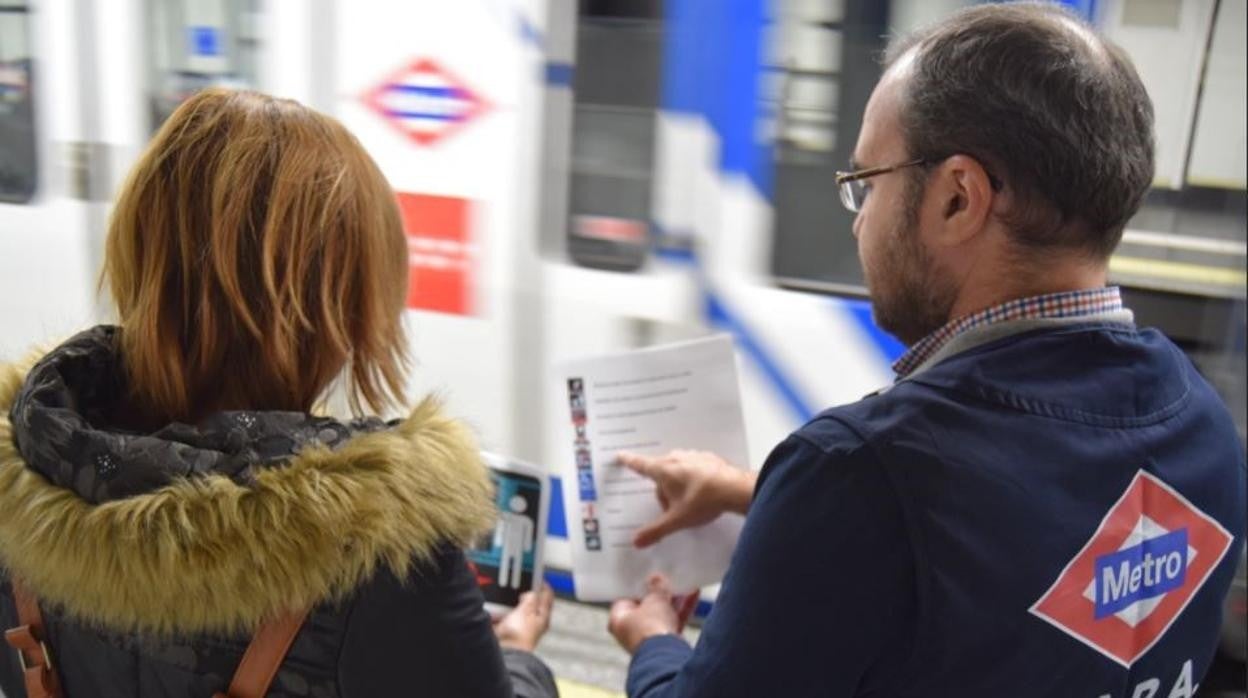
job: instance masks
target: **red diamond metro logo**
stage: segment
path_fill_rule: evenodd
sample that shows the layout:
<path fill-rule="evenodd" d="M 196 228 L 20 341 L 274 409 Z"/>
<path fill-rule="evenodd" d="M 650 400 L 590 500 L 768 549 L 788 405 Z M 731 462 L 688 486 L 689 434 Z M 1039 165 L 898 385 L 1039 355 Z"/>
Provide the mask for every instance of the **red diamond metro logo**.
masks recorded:
<path fill-rule="evenodd" d="M 1233 538 L 1226 529 L 1157 477 L 1140 470 L 1079 553 L 1068 564 L 1049 589 L 1029 611 L 1127 668 L 1159 641 L 1227 553 Z"/>
<path fill-rule="evenodd" d="M 418 59 L 387 77 L 382 83 L 363 96 L 363 101 L 398 130 L 421 146 L 430 146 L 452 134 L 488 110 L 488 103 L 443 67 L 428 59 Z"/>

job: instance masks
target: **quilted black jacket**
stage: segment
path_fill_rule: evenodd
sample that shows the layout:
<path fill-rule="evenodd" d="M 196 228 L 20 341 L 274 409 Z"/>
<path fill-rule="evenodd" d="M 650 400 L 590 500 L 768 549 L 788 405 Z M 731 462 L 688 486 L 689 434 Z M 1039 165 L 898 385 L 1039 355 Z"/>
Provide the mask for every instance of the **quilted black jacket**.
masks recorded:
<path fill-rule="evenodd" d="M 387 425 L 375 419 L 344 422 L 297 413 L 231 412 L 212 415 L 196 425 L 172 424 L 152 433 L 124 428 L 126 390 L 115 347 L 116 329 L 101 326 L 78 335 L 26 370 L 0 365 L 0 629 L 17 625 L 9 579 L 19 576 L 41 601 L 55 664 L 68 697 L 207 696 L 226 687 L 259 620 L 291 608 L 312 608 L 272 686 L 269 695 L 350 698 L 365 696 L 544 696 L 557 694 L 549 669 L 530 653 L 499 649 L 462 551 L 493 519 L 489 485 L 470 437 L 428 401 L 405 420 Z M 0 687 L 11 698 L 24 695 L 16 652 L 1 648 Z"/>

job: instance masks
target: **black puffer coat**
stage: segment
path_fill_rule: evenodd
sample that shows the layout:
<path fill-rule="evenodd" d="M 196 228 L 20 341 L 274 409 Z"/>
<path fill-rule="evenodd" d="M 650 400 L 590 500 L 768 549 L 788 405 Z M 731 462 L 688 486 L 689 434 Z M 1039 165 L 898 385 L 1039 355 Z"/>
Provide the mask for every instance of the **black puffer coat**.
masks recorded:
<path fill-rule="evenodd" d="M 426 401 L 403 421 L 388 426 L 374 419 L 344 423 L 297 413 L 235 412 L 217 414 L 194 426 L 172 424 L 153 433 L 135 433 L 116 426 L 124 412 L 125 387 L 115 348 L 115 330 L 103 327 L 84 332 L 41 359 L 28 373 L 15 366 L 0 366 L 0 630 L 17 625 L 9 578 L 17 576 L 40 598 L 55 663 L 68 697 L 207 696 L 226 687 L 259 620 L 293 608 L 312 608 L 271 688 L 270 695 L 315 697 L 406 696 L 475 697 L 555 695 L 553 679 L 544 665 L 529 653 L 499 650 L 462 551 L 494 518 L 488 481 L 466 430 Z M 9 698 L 24 695 L 16 652 L 1 647 L 0 686 Z"/>

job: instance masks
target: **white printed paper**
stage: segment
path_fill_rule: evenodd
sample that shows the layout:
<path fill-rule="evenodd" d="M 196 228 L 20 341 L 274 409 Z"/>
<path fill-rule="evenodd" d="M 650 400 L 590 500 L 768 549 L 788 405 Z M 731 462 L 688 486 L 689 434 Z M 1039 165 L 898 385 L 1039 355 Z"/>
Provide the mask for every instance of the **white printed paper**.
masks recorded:
<path fill-rule="evenodd" d="M 659 456 L 677 448 L 713 451 L 732 464 L 745 464 L 748 457 L 733 348 L 730 337 L 722 336 L 606 356 L 569 361 L 557 366 L 559 443 L 567 445 L 561 469 L 576 596 L 590 602 L 644 595 L 647 576 L 656 571 L 666 574 L 679 594 L 721 581 L 744 519 L 729 512 L 703 527 L 671 534 L 652 547 L 640 551 L 632 543 L 637 530 L 661 514 L 653 482 L 614 462 L 620 451 Z"/>

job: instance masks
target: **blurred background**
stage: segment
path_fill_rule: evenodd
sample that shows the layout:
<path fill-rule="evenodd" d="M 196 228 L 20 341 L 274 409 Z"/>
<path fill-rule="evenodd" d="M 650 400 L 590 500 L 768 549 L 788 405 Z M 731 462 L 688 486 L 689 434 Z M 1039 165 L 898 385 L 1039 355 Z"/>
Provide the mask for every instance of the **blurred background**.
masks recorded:
<path fill-rule="evenodd" d="M 96 286 L 111 199 L 147 140 L 182 98 L 210 84 L 248 87 L 299 100 L 342 120 L 372 153 L 396 190 L 410 243 L 409 329 L 416 359 L 413 394 L 438 391 L 476 428 L 486 448 L 562 471 L 573 450 L 546 437 L 559 404 L 548 367 L 558 360 L 724 331 L 735 337 L 753 468 L 786 433 L 825 407 L 854 400 L 892 380 L 889 364 L 903 348 L 872 324 L 847 213 L 839 204 L 832 173 L 846 168 L 887 40 L 970 4 L 953 0 L 268 0 L 0 0 L 0 359 L 8 360 L 111 315 Z M 1153 187 L 1110 266 L 1141 324 L 1158 326 L 1182 347 L 1223 396 L 1245 435 L 1246 80 L 1245 0 L 1087 0 L 1066 3 L 1130 53 L 1155 103 L 1158 159 Z M 570 691 L 620 690 L 625 658 L 608 643 L 597 611 L 564 602 L 545 646 Z M 1229 603 L 1225 656 L 1201 690 L 1244 695 L 1244 568 Z M 572 593 L 561 501 L 551 514 L 548 578 L 565 597 Z"/>

